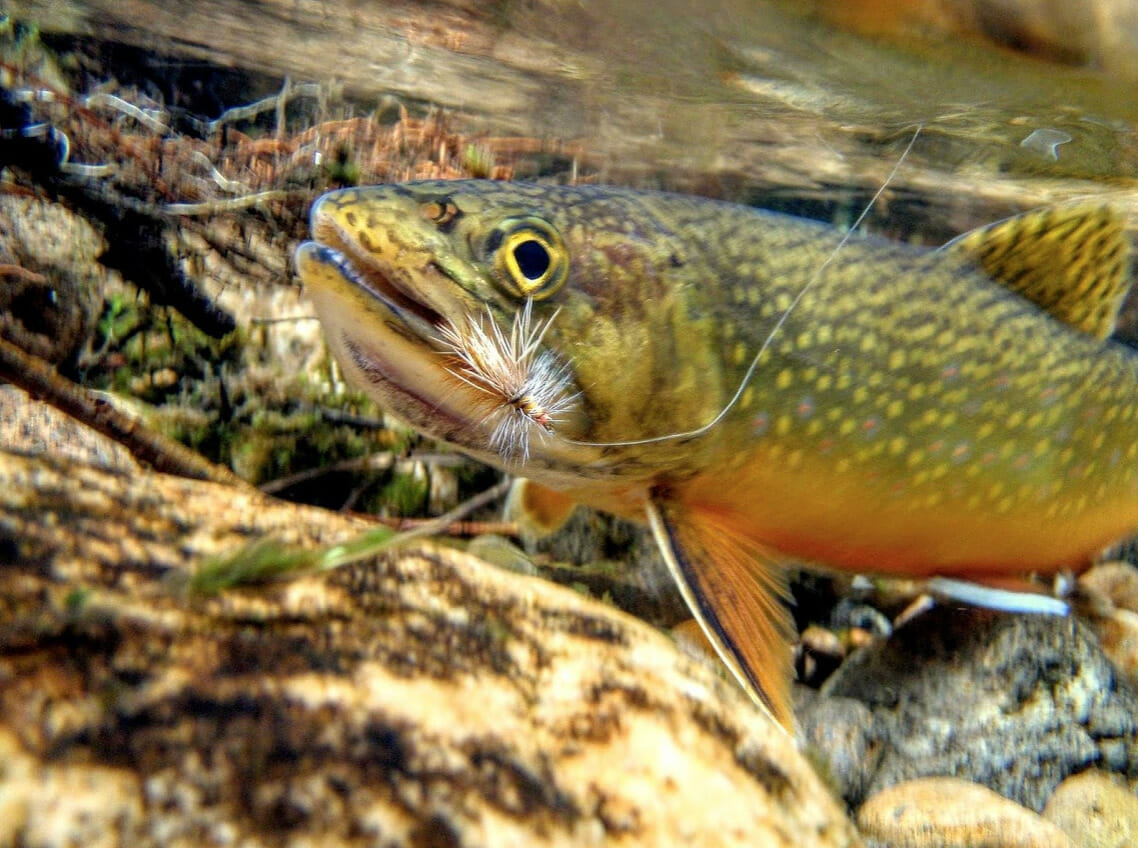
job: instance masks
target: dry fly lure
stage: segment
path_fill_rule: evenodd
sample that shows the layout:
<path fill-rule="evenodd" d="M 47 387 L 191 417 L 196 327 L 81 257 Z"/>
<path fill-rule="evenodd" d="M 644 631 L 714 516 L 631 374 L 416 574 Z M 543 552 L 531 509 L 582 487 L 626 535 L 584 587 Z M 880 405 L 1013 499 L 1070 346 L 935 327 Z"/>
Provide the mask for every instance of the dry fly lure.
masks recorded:
<path fill-rule="evenodd" d="M 485 320 L 466 315 L 463 326 L 447 321 L 439 330 L 449 361 L 447 370 L 458 379 L 485 395 L 490 408 L 482 422 L 491 426 L 490 447 L 508 462 L 523 463 L 529 459 L 530 433 L 535 430 L 543 437 L 554 432 L 554 426 L 569 409 L 577 394 L 569 392 L 570 378 L 568 366 L 542 348 L 542 339 L 556 316 L 556 312 L 544 321 L 534 321 L 531 300 L 527 300 L 524 306 L 515 313 L 509 335 L 505 334 L 488 309 Z"/>

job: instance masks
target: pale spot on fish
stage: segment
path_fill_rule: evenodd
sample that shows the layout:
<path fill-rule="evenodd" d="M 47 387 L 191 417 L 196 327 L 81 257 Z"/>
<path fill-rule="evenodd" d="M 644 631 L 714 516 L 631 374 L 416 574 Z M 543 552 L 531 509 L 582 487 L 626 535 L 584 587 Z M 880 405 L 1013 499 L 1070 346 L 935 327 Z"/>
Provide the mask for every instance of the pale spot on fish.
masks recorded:
<path fill-rule="evenodd" d="M 910 333 L 911 339 L 917 343 L 922 343 L 930 340 L 935 332 L 935 327 L 930 324 L 923 324 L 912 329 Z"/>

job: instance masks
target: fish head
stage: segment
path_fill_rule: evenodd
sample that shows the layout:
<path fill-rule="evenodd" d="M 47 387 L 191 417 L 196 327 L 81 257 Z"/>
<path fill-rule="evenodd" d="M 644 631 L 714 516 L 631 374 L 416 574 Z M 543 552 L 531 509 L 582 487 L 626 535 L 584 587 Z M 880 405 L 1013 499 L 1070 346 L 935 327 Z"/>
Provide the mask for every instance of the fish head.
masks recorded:
<path fill-rule="evenodd" d="M 681 274 L 686 246 L 659 218 L 619 194 L 604 191 L 484 181 L 437 181 L 347 189 L 325 194 L 310 213 L 313 240 L 298 247 L 295 263 L 345 373 L 386 408 L 415 428 L 492 463 L 556 484 L 572 477 L 648 476 L 686 452 L 660 436 L 689 429 L 713 416 L 720 399 L 714 392 L 704 392 L 706 402 L 692 401 L 692 386 L 708 377 L 699 360 L 718 361 L 711 350 L 691 351 L 693 344 L 706 347 L 709 334 L 696 332 L 682 298 L 689 282 Z"/>

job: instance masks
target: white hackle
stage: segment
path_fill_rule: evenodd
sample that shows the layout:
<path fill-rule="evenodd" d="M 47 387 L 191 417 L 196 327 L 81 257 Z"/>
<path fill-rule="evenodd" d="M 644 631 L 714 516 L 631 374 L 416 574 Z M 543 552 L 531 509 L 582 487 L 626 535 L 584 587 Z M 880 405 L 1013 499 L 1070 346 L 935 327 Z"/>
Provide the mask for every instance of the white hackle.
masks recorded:
<path fill-rule="evenodd" d="M 569 391 L 571 380 L 568 367 L 542 346 L 542 341 L 557 313 L 542 321 L 533 320 L 532 300 L 527 300 L 524 306 L 515 313 L 509 334 L 505 333 L 488 308 L 484 320 L 468 315 L 460 326 L 449 321 L 439 328 L 440 337 L 451 360 L 448 371 L 459 380 L 485 395 L 489 410 L 483 422 L 491 425 L 490 447 L 507 462 L 524 463 L 529 459 L 531 433 L 536 431 L 541 438 L 551 434 L 578 395 Z"/>

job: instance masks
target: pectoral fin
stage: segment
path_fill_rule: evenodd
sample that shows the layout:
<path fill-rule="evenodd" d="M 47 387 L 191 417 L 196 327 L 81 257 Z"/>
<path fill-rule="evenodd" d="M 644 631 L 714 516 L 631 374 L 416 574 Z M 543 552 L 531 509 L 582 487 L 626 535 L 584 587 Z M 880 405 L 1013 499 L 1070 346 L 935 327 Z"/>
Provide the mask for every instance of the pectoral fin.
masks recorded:
<path fill-rule="evenodd" d="M 762 548 L 734 530 L 725 518 L 713 512 L 656 501 L 648 503 L 648 518 L 666 563 L 687 604 L 722 661 L 754 701 L 777 722 L 793 734 L 794 725 L 790 689 L 792 674 L 791 641 L 794 629 L 787 605 L 790 597 L 784 572 Z"/>
<path fill-rule="evenodd" d="M 577 507 L 577 503 L 567 496 L 536 482 L 523 478 L 513 480 L 504 509 L 504 519 L 517 522 L 522 539 L 542 539 L 563 527 Z"/>

